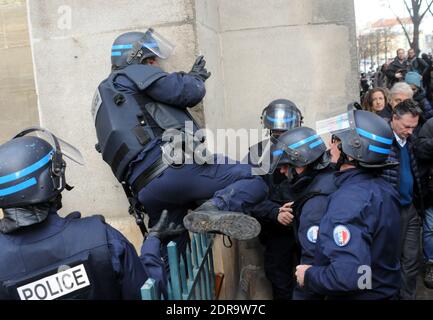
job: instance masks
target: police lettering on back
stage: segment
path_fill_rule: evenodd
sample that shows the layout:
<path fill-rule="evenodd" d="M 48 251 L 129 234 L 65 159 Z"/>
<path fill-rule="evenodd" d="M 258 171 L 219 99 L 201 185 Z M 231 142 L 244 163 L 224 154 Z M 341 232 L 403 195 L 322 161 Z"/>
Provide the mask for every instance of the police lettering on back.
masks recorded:
<path fill-rule="evenodd" d="M 51 300 L 59 298 L 73 292 L 90 285 L 90 282 L 83 263 L 81 265 L 73 267 L 38 280 L 24 285 L 17 288 L 21 300 Z"/>

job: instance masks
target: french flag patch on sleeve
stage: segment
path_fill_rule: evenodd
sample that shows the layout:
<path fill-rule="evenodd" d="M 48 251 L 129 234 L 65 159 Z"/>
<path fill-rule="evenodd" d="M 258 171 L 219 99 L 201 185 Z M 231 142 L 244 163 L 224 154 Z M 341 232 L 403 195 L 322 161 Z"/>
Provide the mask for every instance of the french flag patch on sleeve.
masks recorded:
<path fill-rule="evenodd" d="M 335 242 L 337 246 L 341 247 L 345 246 L 349 243 L 351 236 L 349 229 L 346 226 L 342 225 L 338 225 L 334 228 L 333 233 L 334 242 Z"/>

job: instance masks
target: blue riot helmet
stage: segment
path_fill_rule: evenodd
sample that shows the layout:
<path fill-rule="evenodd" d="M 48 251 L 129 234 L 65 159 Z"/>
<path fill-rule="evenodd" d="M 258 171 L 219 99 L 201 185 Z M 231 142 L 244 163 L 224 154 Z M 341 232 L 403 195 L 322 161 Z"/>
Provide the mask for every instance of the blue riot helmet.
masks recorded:
<path fill-rule="evenodd" d="M 343 125 L 347 128 L 332 132 L 337 138 L 341 140 L 341 146 L 342 156 L 346 155 L 352 158 L 362 167 L 378 168 L 395 164 L 387 162 L 391 149 L 394 137 L 392 130 L 387 122 L 379 116 L 371 112 L 356 109 L 348 110 L 347 117 L 347 125 Z"/>
<path fill-rule="evenodd" d="M 301 112 L 293 102 L 289 100 L 283 99 L 278 99 L 271 102 L 262 112 L 261 118 L 263 126 L 268 129 L 272 131 L 286 131 L 301 126 L 303 118 Z"/>
<path fill-rule="evenodd" d="M 48 202 L 56 198 L 64 189 L 68 187 L 65 180 L 65 174 L 66 164 L 63 158 L 66 153 L 62 151 L 62 147 L 70 152 L 68 157 L 81 164 L 83 162 L 82 157 L 78 150 L 57 137 L 47 130 L 37 127 L 33 127 L 24 130 L 15 136 L 12 140 L 0 145 L 0 208 L 9 208 L 20 207 Z"/>
<path fill-rule="evenodd" d="M 323 140 L 313 129 L 306 127 L 299 127 L 288 131 L 279 136 L 274 143 L 272 154 L 273 156 L 273 166 L 278 167 L 287 164 L 292 167 L 303 167 L 315 163 L 315 169 L 321 169 L 326 167 L 329 163 L 326 151 L 326 146 Z"/>
<path fill-rule="evenodd" d="M 174 50 L 174 46 L 151 28 L 150 28 L 145 32 L 130 32 L 124 33 L 117 37 L 112 45 L 111 56 L 111 60 L 113 69 L 123 68 L 128 65 L 135 64 L 141 64 L 148 58 L 154 58 L 158 57 L 162 59 L 168 58 Z"/>

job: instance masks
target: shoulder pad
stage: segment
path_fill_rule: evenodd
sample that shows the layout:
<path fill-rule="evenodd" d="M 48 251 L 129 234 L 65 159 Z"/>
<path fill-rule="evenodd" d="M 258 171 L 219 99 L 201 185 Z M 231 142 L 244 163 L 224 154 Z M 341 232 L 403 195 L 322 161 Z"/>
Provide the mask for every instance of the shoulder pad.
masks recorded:
<path fill-rule="evenodd" d="M 136 64 L 134 65 L 130 65 L 122 69 L 112 72 L 116 75 L 123 75 L 130 79 L 140 90 L 144 90 L 148 87 L 154 82 L 167 75 L 168 73 L 164 72 L 161 68 L 149 65 Z"/>
<path fill-rule="evenodd" d="M 77 211 L 76 211 L 69 213 L 66 217 L 65 215 L 65 219 L 80 219 L 81 217 L 81 213 Z"/>
<path fill-rule="evenodd" d="M 99 214 L 97 215 L 93 215 L 90 217 L 88 218 L 95 218 L 99 219 L 102 223 L 106 224 L 105 217 L 103 215 L 99 215 Z"/>
<path fill-rule="evenodd" d="M 81 213 L 77 211 L 75 211 L 70 213 L 64 218 L 67 219 L 71 219 L 69 220 L 76 219 L 81 219 Z M 102 215 L 93 215 L 91 216 L 82 218 L 84 219 L 95 218 L 99 220 L 105 224 L 105 217 Z"/>
<path fill-rule="evenodd" d="M 312 185 L 311 186 L 310 191 L 317 192 L 318 192 L 323 195 L 328 195 L 336 191 L 337 187 L 335 183 L 335 176 L 333 171 L 331 170 L 327 170 L 323 172 L 322 172 L 316 176 Z"/>

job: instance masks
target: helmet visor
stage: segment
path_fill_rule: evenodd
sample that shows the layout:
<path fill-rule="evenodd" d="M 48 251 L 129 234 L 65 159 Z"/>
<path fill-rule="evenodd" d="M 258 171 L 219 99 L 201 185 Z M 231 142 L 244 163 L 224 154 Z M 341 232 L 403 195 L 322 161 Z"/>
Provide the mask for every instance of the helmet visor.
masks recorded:
<path fill-rule="evenodd" d="M 264 175 L 271 174 L 283 163 L 281 162 L 285 155 L 285 153 L 280 143 L 275 137 L 270 137 L 262 142 L 260 147 L 256 145 L 250 148 L 250 156 L 251 164 L 253 168 L 252 170 L 253 175 Z"/>
<path fill-rule="evenodd" d="M 146 31 L 144 38 L 141 41 L 141 47 L 146 48 L 157 56 L 162 59 L 166 59 L 171 56 L 174 50 L 175 46 L 166 39 L 161 35 L 151 28 Z"/>
<path fill-rule="evenodd" d="M 35 127 L 30 128 L 26 129 L 17 134 L 14 138 L 21 137 L 26 135 L 35 136 L 44 140 L 51 144 L 54 149 L 61 152 L 63 155 L 76 163 L 80 165 L 84 165 L 85 163 L 84 158 L 79 150 L 72 145 L 60 138 L 56 136 L 48 130 L 43 128 Z M 58 148 L 56 145 L 56 140 L 58 144 Z"/>
<path fill-rule="evenodd" d="M 321 120 L 316 121 L 316 131 L 318 135 L 322 135 L 328 133 L 330 133 L 338 135 L 338 133 L 350 130 L 351 128 L 350 120 L 349 111 L 338 115 Z"/>
<path fill-rule="evenodd" d="M 354 111 L 357 110 L 363 110 L 360 104 L 356 102 L 352 102 L 347 105 L 347 112 L 331 117 L 322 120 L 316 121 L 316 131 L 318 135 L 322 135 L 328 133 L 335 134 L 338 138 L 338 134 L 345 133 L 351 130 L 353 131 L 356 130 L 355 118 Z"/>
<path fill-rule="evenodd" d="M 63 155 L 76 163 L 80 165 L 84 165 L 85 163 L 84 158 L 80 151 L 75 147 L 64 140 L 58 137 L 56 137 L 59 142 L 61 150 L 61 152 Z"/>
<path fill-rule="evenodd" d="M 287 106 L 283 104 L 276 104 L 272 109 L 268 111 L 265 109 L 262 115 L 263 123 L 265 127 L 271 130 L 284 130 L 284 131 L 301 126 L 301 118 L 299 113 L 295 110 L 288 110 Z"/>

